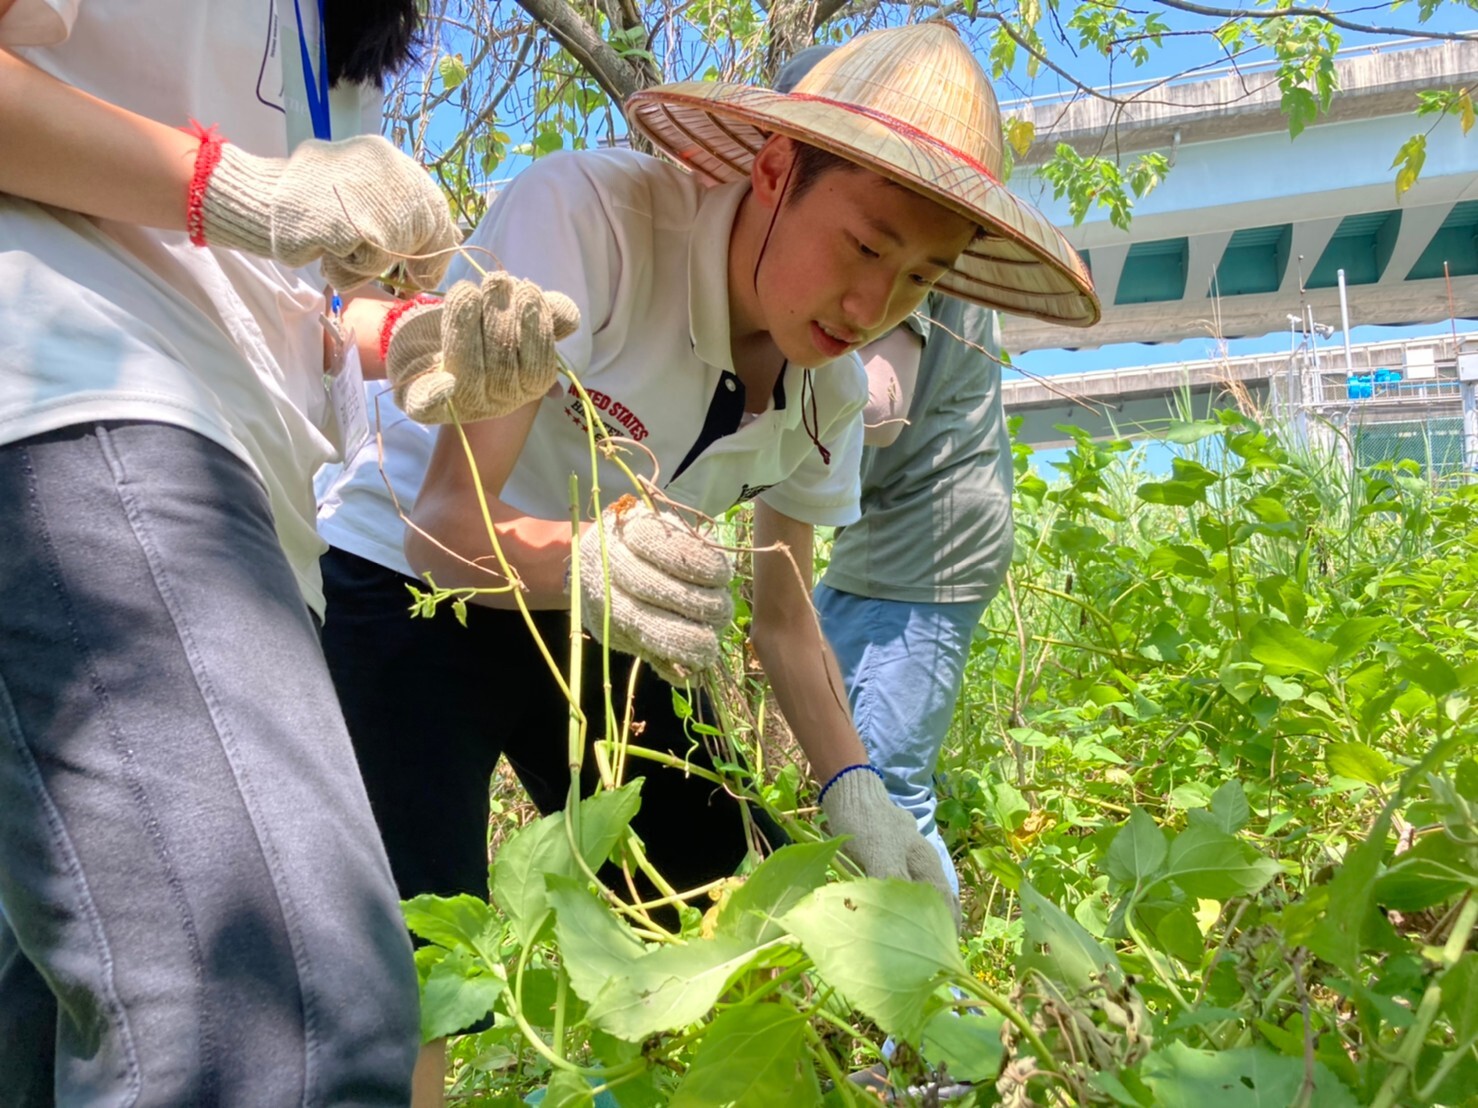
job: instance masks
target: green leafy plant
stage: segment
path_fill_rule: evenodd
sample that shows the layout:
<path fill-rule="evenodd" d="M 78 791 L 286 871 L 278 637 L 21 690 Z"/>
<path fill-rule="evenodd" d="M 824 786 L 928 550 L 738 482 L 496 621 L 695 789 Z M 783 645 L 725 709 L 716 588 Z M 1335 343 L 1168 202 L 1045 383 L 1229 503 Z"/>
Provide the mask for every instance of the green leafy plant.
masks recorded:
<path fill-rule="evenodd" d="M 628 826 L 640 789 L 617 783 L 505 839 L 490 871 L 490 898 L 418 899 L 405 906 L 409 925 L 422 939 L 423 1031 L 429 1039 L 492 1013 L 493 1029 L 455 1042 L 453 1101 L 511 1104 L 540 1089 L 546 1104 L 864 1104 L 846 1072 L 877 1061 L 882 1036 L 895 1039 L 889 1080 L 920 1102 L 951 1086 L 965 1103 L 1348 1105 L 1465 1104 L 1478 1072 L 1477 953 L 1469 949 L 1478 923 L 1478 720 L 1471 694 L 1478 677 L 1478 488 L 1435 486 L 1408 462 L 1354 472 L 1232 411 L 1169 429 L 1182 454 L 1165 476 L 1148 479 L 1128 444 L 1095 442 L 1079 432 L 1055 482 L 1038 479 L 1018 446 L 1017 550 L 1006 592 L 978 632 L 938 810 L 965 883 L 966 930 L 957 940 L 944 905 L 927 889 L 896 882 L 837 880 L 837 847 L 789 818 L 798 840 L 710 890 L 707 911 L 687 910 L 676 932 L 611 894 L 595 876 L 604 863 L 640 864 Z M 792 768 L 764 762 L 755 726 L 730 721 L 715 730 L 735 765 L 761 766 L 758 800 L 801 811 L 809 791 Z"/>

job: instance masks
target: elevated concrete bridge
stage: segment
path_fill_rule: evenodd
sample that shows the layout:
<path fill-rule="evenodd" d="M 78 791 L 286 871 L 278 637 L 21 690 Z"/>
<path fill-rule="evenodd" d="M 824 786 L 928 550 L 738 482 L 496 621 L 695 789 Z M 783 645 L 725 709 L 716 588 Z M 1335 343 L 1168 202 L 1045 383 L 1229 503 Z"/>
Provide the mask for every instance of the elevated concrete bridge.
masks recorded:
<path fill-rule="evenodd" d="M 1040 206 L 1087 257 L 1105 307 L 1103 322 L 1083 331 L 1015 318 L 1004 321 L 1006 345 L 1013 351 L 1259 335 L 1286 328 L 1288 313 L 1300 311 L 1300 287 L 1319 320 L 1340 319 L 1335 271 L 1345 269 L 1352 325 L 1432 322 L 1449 317 L 1478 318 L 1478 130 L 1465 137 L 1456 118 L 1439 121 L 1428 136 L 1425 166 L 1415 187 L 1397 199 L 1391 160 L 1405 139 L 1432 126 L 1432 119 L 1415 117 L 1418 91 L 1478 84 L 1478 44 L 1471 42 L 1400 43 L 1348 52 L 1335 60 L 1339 83 L 1329 114 L 1291 141 L 1273 69 L 1253 66 L 1174 84 L 1119 86 L 1116 104 L 1085 96 L 1003 104 L 1003 113 L 1032 121 L 1037 141 L 1017 165 L 1011 184 Z M 1125 164 L 1144 151 L 1162 151 L 1173 165 L 1164 182 L 1136 205 L 1129 231 L 1114 228 L 1100 208 L 1074 228 L 1065 200 L 1056 200 L 1037 171 L 1060 141 L 1084 153 L 1117 154 Z"/>
<path fill-rule="evenodd" d="M 1469 470 L 1478 469 L 1478 330 L 1444 336 L 1350 346 L 1348 367 L 1344 349 L 1337 343 L 1280 353 L 1005 381 L 1002 399 L 1008 415 L 1023 417 L 1017 438 L 1038 448 L 1062 447 L 1073 441 L 1056 427 L 1074 425 L 1098 439 L 1162 435 L 1171 420 L 1186 417 L 1203 418 L 1215 407 L 1233 407 L 1294 422 L 1315 434 L 1320 426 L 1340 435 L 1450 420 Z"/>

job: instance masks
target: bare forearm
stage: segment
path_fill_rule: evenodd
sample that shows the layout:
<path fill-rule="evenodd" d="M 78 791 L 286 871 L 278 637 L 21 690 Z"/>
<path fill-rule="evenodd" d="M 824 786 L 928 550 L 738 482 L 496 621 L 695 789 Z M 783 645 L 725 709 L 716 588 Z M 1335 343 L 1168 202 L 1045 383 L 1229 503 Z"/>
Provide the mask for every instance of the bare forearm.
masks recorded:
<path fill-rule="evenodd" d="M 754 610 L 750 638 L 775 692 L 780 707 L 807 757 L 816 778 L 824 783 L 843 767 L 868 760 L 855 729 L 837 665 L 823 637 L 810 599 L 813 528 L 759 501 L 755 509 Z"/>
<path fill-rule="evenodd" d="M 900 403 L 900 397 L 895 393 L 870 391 L 868 402 L 863 411 L 864 429 L 864 444 L 868 446 L 885 447 L 894 444 L 907 422 L 907 406 Z"/>
<path fill-rule="evenodd" d="M 508 584 L 478 505 L 423 496 L 411 516 L 413 525 L 408 531 L 405 546 L 406 557 L 417 573 L 430 573 L 438 586 L 457 588 L 499 588 Z M 570 523 L 533 519 L 491 496 L 487 502 L 500 550 L 521 583 L 525 602 L 533 609 L 555 609 L 569 607 L 565 578 L 571 550 Z M 510 590 L 476 596 L 473 601 L 490 607 L 513 608 L 518 604 Z"/>
<path fill-rule="evenodd" d="M 398 301 L 393 296 L 370 287 L 359 291 L 344 304 L 343 319 L 345 328 L 353 332 L 363 375 L 366 380 L 380 380 L 386 377 L 386 368 L 380 345 L 381 332 L 388 312 Z"/>
<path fill-rule="evenodd" d="M 816 779 L 824 783 L 843 767 L 869 761 L 853 723 L 842 679 L 833 655 L 813 621 L 808 630 L 803 621 L 813 615 L 808 604 L 807 610 L 780 627 L 756 626 L 753 635 L 755 650 L 773 688 L 782 713 L 806 755 Z"/>
<path fill-rule="evenodd" d="M 169 125 L 138 116 L 63 84 L 4 50 L 0 50 L 0 192 L 106 219 L 166 229 L 184 230 L 189 189 L 199 140 Z"/>
<path fill-rule="evenodd" d="M 899 327 L 863 349 L 861 355 L 868 380 L 869 398 L 863 414 L 866 445 L 884 447 L 891 445 L 907 424 L 907 418 L 917 381 L 923 348 L 920 338 L 905 327 Z"/>
<path fill-rule="evenodd" d="M 498 499 L 536 417 L 538 405 L 533 403 L 505 417 L 468 424 L 463 429 L 476 463 L 476 482 L 460 434 L 450 425 L 441 429 L 406 533 L 405 554 L 417 573 L 430 572 L 439 586 L 484 588 L 508 585 L 492 541 L 479 497 L 479 484 L 501 551 L 523 587 L 526 602 L 534 608 L 561 608 L 568 605 L 564 583 L 571 545 L 569 522 L 535 519 Z M 515 598 L 507 591 L 483 595 L 477 602 L 507 609 L 516 606 Z"/>

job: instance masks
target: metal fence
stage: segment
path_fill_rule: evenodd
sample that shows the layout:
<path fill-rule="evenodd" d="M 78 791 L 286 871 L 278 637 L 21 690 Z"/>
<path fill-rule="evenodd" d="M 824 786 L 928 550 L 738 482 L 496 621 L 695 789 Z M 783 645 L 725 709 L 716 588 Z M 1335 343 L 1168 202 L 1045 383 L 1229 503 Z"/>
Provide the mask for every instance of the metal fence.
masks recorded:
<path fill-rule="evenodd" d="M 1347 430 L 1357 465 L 1366 466 L 1385 461 L 1413 461 L 1433 476 L 1462 472 L 1464 466 L 1463 419 L 1458 417 L 1431 417 L 1423 420 L 1382 422 L 1352 422 Z"/>

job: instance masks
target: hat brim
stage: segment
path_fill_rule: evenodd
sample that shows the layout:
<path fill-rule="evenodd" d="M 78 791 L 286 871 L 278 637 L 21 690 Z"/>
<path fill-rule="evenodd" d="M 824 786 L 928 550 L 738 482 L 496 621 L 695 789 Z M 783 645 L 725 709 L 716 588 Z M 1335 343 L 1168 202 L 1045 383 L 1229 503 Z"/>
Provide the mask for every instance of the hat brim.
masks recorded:
<path fill-rule="evenodd" d="M 1046 217 L 980 168 L 921 137 L 904 134 L 880 120 L 813 97 L 794 96 L 752 86 L 706 82 L 680 82 L 640 91 L 626 100 L 625 111 L 631 125 L 677 162 L 720 183 L 746 178 L 759 149 L 772 134 L 781 134 L 827 151 L 877 173 L 979 224 L 986 232 L 972 241 L 937 287 L 940 291 L 989 307 L 1069 326 L 1086 327 L 1098 322 L 1101 313 L 1090 275 L 1078 254 Z"/>

